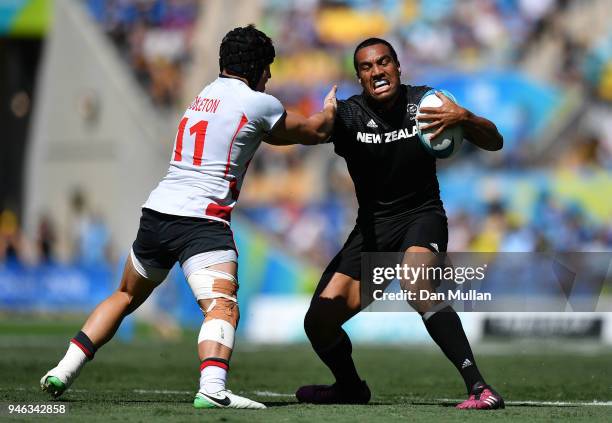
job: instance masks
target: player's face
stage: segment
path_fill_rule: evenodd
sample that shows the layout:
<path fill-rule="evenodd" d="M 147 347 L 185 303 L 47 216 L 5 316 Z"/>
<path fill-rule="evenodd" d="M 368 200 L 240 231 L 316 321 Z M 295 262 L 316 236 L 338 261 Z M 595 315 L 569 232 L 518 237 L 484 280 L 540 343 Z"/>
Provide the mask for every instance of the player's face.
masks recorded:
<path fill-rule="evenodd" d="M 271 79 L 271 74 L 270 67 L 268 64 L 264 70 L 260 79 L 256 87 L 256 91 L 263 92 L 265 91 L 265 86 L 268 80 Z"/>
<path fill-rule="evenodd" d="M 384 44 L 377 44 L 359 49 L 356 55 L 357 69 L 357 74 L 366 95 L 377 102 L 384 103 L 394 101 L 400 85 L 400 69 L 398 63 L 395 62 L 388 47 Z"/>

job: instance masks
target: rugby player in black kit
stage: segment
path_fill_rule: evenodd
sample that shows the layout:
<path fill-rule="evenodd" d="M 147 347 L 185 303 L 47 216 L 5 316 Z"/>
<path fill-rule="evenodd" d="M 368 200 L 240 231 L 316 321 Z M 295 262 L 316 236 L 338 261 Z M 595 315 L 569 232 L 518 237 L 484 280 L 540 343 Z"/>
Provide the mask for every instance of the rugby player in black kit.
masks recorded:
<path fill-rule="evenodd" d="M 353 363 L 351 342 L 342 325 L 361 310 L 364 305 L 360 297 L 361 253 L 379 251 L 416 253 L 445 252 L 448 238 L 446 215 L 440 198 L 435 158 L 427 152 L 418 140 L 416 116 L 418 103 L 430 87 L 403 85 L 400 81 L 400 67 L 394 48 L 386 40 L 371 38 L 359 43 L 354 54 L 354 64 L 363 92 L 344 101 L 339 101 L 334 129 L 330 141 L 334 143 L 336 153 L 345 158 L 354 183 L 359 205 L 357 222 L 344 246 L 327 267 L 318 285 L 305 319 L 306 333 L 320 359 L 328 366 L 337 381 L 332 385 L 310 385 L 301 387 L 295 394 L 300 402 L 324 404 L 337 403 L 368 403 L 371 391 L 358 374 Z M 485 381 L 480 373 L 458 316 L 450 306 L 437 302 L 424 301 L 413 305 L 421 315 L 428 332 L 464 379 L 469 398 L 456 407 L 475 409 L 495 409 L 504 407 L 503 399 Z M 440 108 L 424 108 L 420 110 L 419 121 L 436 130 L 434 136 L 447 127 L 461 124 L 466 139 L 482 149 L 493 151 L 501 149 L 503 140 L 495 125 L 487 119 L 477 116 L 438 93 L 443 102 Z"/>

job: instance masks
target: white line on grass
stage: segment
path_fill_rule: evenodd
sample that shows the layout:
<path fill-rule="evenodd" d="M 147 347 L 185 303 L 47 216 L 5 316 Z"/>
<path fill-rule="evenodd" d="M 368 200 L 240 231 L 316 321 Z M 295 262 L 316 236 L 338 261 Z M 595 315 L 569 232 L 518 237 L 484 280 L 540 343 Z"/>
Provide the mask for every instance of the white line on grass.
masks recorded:
<path fill-rule="evenodd" d="M 505 404 L 516 405 L 538 405 L 561 406 L 612 406 L 612 401 L 608 401 L 576 402 L 549 401 L 538 402 L 536 401 L 506 401 Z"/>
<path fill-rule="evenodd" d="M 294 397 L 294 394 L 288 394 L 275 392 L 269 391 L 254 391 L 253 393 L 260 396 L 279 397 Z"/>
<path fill-rule="evenodd" d="M 132 392 L 140 394 L 189 394 L 194 393 L 191 391 L 166 390 L 152 390 L 140 389 L 136 389 Z M 288 394 L 269 391 L 251 391 L 256 395 L 260 396 L 277 397 L 293 397 L 295 394 Z"/>
<path fill-rule="evenodd" d="M 135 393 L 142 394 L 192 394 L 195 392 L 194 391 L 172 390 L 150 390 L 140 389 L 136 389 L 132 391 Z"/>

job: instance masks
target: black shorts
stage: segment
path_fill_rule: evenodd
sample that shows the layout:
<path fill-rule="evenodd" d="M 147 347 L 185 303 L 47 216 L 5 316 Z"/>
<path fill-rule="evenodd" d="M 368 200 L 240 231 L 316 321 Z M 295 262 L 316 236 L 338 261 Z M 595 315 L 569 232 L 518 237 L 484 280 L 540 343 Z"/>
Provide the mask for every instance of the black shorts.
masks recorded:
<path fill-rule="evenodd" d="M 367 223 L 359 222 L 352 231 L 343 247 L 326 268 L 323 278 L 336 272 L 345 274 L 357 280 L 361 280 L 361 252 L 403 252 L 414 245 L 427 248 L 433 252 L 446 252 L 448 240 L 448 231 L 447 220 L 444 210 L 439 208 L 433 208 L 399 217 Z"/>
<path fill-rule="evenodd" d="M 222 222 L 204 218 L 188 217 L 164 214 L 147 208 L 143 208 L 137 237 L 132 246 L 132 250 L 140 262 L 147 267 L 162 269 L 171 269 L 178 260 L 182 264 L 191 257 L 201 253 L 223 250 L 236 250 L 233 234 L 230 226 Z"/>

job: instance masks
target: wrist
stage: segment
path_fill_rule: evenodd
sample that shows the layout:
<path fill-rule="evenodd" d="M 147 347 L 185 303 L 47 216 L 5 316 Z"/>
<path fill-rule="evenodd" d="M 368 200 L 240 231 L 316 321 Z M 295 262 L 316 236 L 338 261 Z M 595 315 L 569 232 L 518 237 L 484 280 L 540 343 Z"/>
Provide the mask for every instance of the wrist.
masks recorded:
<path fill-rule="evenodd" d="M 323 110 L 334 110 L 336 109 L 336 105 L 333 102 L 329 101 L 327 102 L 325 102 L 323 106 Z"/>
<path fill-rule="evenodd" d="M 332 120 L 335 116 L 336 111 L 336 107 L 334 105 L 330 104 L 325 104 L 322 111 L 326 118 L 332 118 Z"/>
<path fill-rule="evenodd" d="M 466 123 L 470 121 L 472 119 L 473 115 L 468 109 L 462 108 L 460 123 Z"/>

